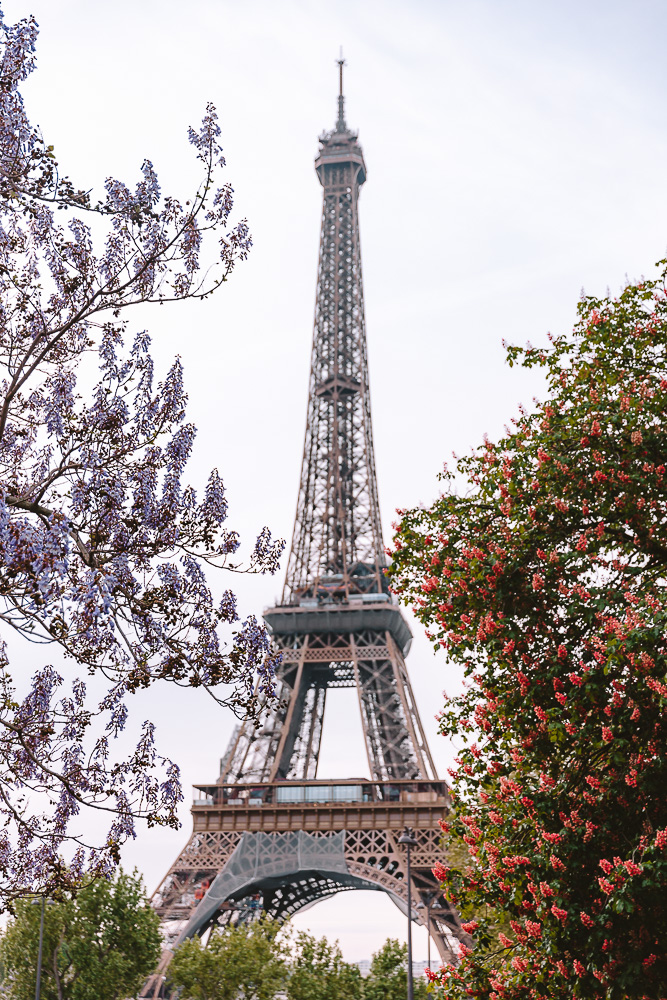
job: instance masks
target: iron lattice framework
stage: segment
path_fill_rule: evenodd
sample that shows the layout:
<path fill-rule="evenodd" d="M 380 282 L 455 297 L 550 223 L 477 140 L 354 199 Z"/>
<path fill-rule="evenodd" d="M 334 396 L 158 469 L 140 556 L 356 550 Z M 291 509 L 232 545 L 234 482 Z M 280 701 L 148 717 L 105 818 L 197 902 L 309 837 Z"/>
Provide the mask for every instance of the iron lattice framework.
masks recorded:
<path fill-rule="evenodd" d="M 278 607 L 264 614 L 275 632 L 275 639 L 283 658 L 278 680 L 277 699 L 265 716 L 259 731 L 248 723 L 234 733 L 221 769 L 221 780 L 257 782 L 312 779 L 316 777 L 328 688 L 355 687 L 358 693 L 370 775 L 377 780 L 437 776 L 416 706 L 399 641 L 410 642 L 407 626 L 396 606 L 373 602 L 354 607 L 338 605 L 294 609 Z"/>
<path fill-rule="evenodd" d="M 345 124 L 341 61 L 337 128 L 322 135 L 315 165 L 324 196 L 307 425 L 295 525 L 282 602 L 263 614 L 283 655 L 277 678 L 277 698 L 266 706 L 261 727 L 246 723 L 233 732 L 216 784 L 197 786 L 202 797 L 193 807 L 194 830 L 191 838 L 152 898 L 174 942 L 203 931 L 214 922 L 247 919 L 259 908 L 283 918 L 337 891 L 359 888 L 382 890 L 407 911 L 407 867 L 398 836 L 406 824 L 414 828 L 419 845 L 412 858 L 413 900 L 424 903 L 411 917 L 428 927 L 443 960 L 454 959 L 454 938 L 470 943 L 454 910 L 441 895 L 430 869 L 441 857 L 438 821 L 448 809 L 448 788 L 437 776 L 403 661 L 412 639 L 407 622 L 387 591 L 372 436 L 358 221 L 358 195 L 367 173 L 358 137 Z M 316 777 L 328 689 L 349 686 L 357 691 L 371 779 L 322 782 Z"/>
<path fill-rule="evenodd" d="M 366 178 L 366 167 L 356 133 L 346 128 L 341 94 L 337 129 L 320 136 L 321 149 L 314 165 L 323 188 L 323 203 L 314 332 L 311 361 L 307 423 L 298 504 L 282 603 L 310 597 L 347 597 L 361 593 L 381 593 L 386 590 L 383 574 L 385 563 L 381 530 L 372 433 L 358 215 L 359 190 Z"/>

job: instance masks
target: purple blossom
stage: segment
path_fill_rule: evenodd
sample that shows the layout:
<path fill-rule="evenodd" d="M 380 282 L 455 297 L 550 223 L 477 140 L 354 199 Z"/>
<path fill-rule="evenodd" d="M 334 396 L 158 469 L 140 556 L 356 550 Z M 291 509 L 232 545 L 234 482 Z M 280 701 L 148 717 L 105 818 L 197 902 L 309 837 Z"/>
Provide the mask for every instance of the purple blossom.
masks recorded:
<path fill-rule="evenodd" d="M 49 663 L 35 673 L 27 695 L 18 700 L 6 646 L 0 638 L 0 893 L 5 901 L 27 891 L 48 892 L 86 872 L 110 874 L 123 841 L 136 835 L 136 820 L 174 825 L 181 794 L 178 767 L 158 752 L 153 724 L 146 720 L 134 750 L 123 756 L 115 739 L 129 727 L 128 694 L 160 682 L 206 686 L 217 700 L 241 715 L 255 704 L 255 688 L 271 694 L 277 662 L 266 628 L 251 615 L 240 626 L 235 597 L 229 589 L 214 599 L 209 580 L 211 567 L 240 570 L 228 560 L 241 546 L 237 532 L 226 526 L 228 502 L 218 470 L 211 471 L 201 503 L 183 477 L 197 434 L 186 418 L 187 397 L 179 358 L 157 383 L 146 330 L 130 334 L 124 312 L 135 303 L 201 298 L 218 288 L 250 250 L 251 240 L 245 220 L 230 228 L 233 188 L 217 179 L 224 164 L 215 109 L 209 104 L 200 130 L 190 130 L 190 141 L 203 167 L 203 182 L 186 203 L 162 194 L 154 166 L 146 160 L 134 187 L 110 177 L 99 202 L 64 177 L 40 132 L 28 121 L 18 85 L 34 70 L 37 26 L 33 17 L 9 26 L 0 14 L 0 527 L 0 622 L 29 641 L 55 645 L 86 674 L 102 673 L 109 685 L 96 701 L 80 678 L 69 686 Z M 71 820 L 88 807 L 111 811 L 111 826 L 101 843 L 82 843 Z M 275 573 L 284 545 L 263 528 L 250 555 L 247 572 Z M 97 352 L 98 375 L 90 392 L 76 381 L 80 363 Z M 59 860 L 68 841 L 74 850 L 68 873 Z"/>

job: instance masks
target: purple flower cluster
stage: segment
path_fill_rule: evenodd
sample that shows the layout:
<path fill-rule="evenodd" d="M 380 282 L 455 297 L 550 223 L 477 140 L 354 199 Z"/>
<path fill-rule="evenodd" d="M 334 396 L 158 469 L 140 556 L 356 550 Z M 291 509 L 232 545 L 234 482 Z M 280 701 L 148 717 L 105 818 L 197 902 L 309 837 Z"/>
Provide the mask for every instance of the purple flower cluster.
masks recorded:
<path fill-rule="evenodd" d="M 134 189 L 110 177 L 99 203 L 60 175 L 53 151 L 27 119 L 18 87 L 33 69 L 37 28 L 33 18 L 9 26 L 0 11 L 0 549 L 0 622 L 27 640 L 55 645 L 86 672 L 107 678 L 107 693 L 94 699 L 81 679 L 68 687 L 52 665 L 37 671 L 23 700 L 15 695 L 16 672 L 0 639 L 0 833 L 0 900 L 28 891 L 49 891 L 88 870 L 110 872 L 123 841 L 135 835 L 135 819 L 174 825 L 181 795 L 178 768 L 156 751 L 153 725 L 146 721 L 134 751 L 127 757 L 112 752 L 114 740 L 127 725 L 126 695 L 160 680 L 205 688 L 240 715 L 257 706 L 256 690 L 272 692 L 276 662 L 265 627 L 252 616 L 240 623 L 232 591 L 213 597 L 206 567 L 240 569 L 228 561 L 239 549 L 238 533 L 227 527 L 228 502 L 219 472 L 212 470 L 202 500 L 181 480 L 195 441 L 195 426 L 185 421 L 187 399 L 178 358 L 163 381 L 155 383 L 149 336 L 141 331 L 127 344 L 126 308 L 137 303 L 202 298 L 218 288 L 252 244 L 245 221 L 229 228 L 233 189 L 216 181 L 224 164 L 215 109 L 209 105 L 200 129 L 189 136 L 204 171 L 201 186 L 185 204 L 162 194 L 153 165 L 146 160 Z M 88 805 L 111 813 L 111 826 L 102 844 L 83 844 L 72 832 L 71 819 Z M 284 545 L 263 528 L 246 570 L 275 573 Z M 82 360 L 97 353 L 99 373 L 91 392 L 77 378 Z M 107 235 L 99 246 L 86 219 L 92 215 L 106 219 Z M 215 259 L 199 262 L 211 236 Z M 67 843 L 74 842 L 74 858 L 62 859 Z"/>

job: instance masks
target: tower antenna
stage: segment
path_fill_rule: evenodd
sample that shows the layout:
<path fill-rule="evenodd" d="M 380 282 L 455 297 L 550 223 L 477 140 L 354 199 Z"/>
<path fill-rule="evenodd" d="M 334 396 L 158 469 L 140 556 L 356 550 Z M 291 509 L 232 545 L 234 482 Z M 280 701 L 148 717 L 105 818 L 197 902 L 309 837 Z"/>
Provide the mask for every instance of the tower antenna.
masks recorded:
<path fill-rule="evenodd" d="M 343 68 L 346 62 L 343 56 L 342 45 L 340 48 L 339 57 L 336 61 L 339 68 L 339 85 L 338 108 L 338 119 L 336 125 L 336 131 L 342 132 L 347 130 L 344 114 L 343 76 Z"/>

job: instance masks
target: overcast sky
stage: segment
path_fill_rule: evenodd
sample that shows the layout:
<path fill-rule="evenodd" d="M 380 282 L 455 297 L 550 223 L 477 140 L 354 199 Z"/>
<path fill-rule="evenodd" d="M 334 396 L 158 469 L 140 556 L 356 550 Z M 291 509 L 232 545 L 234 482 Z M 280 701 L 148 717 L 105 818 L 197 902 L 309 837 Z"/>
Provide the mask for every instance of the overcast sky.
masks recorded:
<path fill-rule="evenodd" d="M 580 291 L 601 294 L 645 273 L 665 254 L 667 203 L 666 5 L 658 1 L 464 0 L 311 0 L 113 0 L 3 0 L 8 19 L 35 13 L 41 27 L 37 72 L 24 89 L 29 112 L 55 149 L 62 168 L 80 186 L 98 189 L 109 174 L 133 183 L 145 156 L 155 163 L 164 190 L 186 199 L 198 177 L 186 133 L 211 99 L 220 111 L 229 177 L 236 191 L 237 219 L 247 215 L 255 242 L 251 256 L 219 293 L 207 302 L 144 312 L 161 366 L 181 354 L 199 436 L 189 475 L 199 485 L 215 464 L 228 484 L 232 521 L 250 542 L 263 524 L 290 538 L 303 440 L 322 193 L 312 166 L 319 132 L 335 124 L 336 54 L 344 46 L 348 124 L 359 130 L 369 174 L 360 205 L 373 415 L 381 505 L 387 541 L 394 509 L 433 499 L 442 462 L 500 433 L 513 414 L 542 390 L 536 375 L 507 368 L 501 340 L 538 342 L 571 328 Z M 184 785 L 215 779 L 233 720 L 198 696 L 155 691 L 136 710 L 156 719 L 162 744 L 182 767 Z M 388 934 L 404 937 L 404 918 L 380 893 L 345 893 L 298 916 L 298 925 L 340 940 L 347 959 L 368 958 Z M 408 664 L 430 740 L 443 774 L 452 751 L 434 731 L 441 690 L 457 686 L 459 674 L 417 634 Z M 351 692 L 336 692 L 326 723 L 321 774 L 334 777 L 367 773 Z M 140 866 L 152 891 L 190 834 L 187 794 L 181 832 L 149 831 L 126 849 L 125 864 Z M 236 582 L 246 611 L 260 611 L 280 593 L 282 578 Z M 426 958 L 425 932 L 417 932 L 416 958 Z"/>

